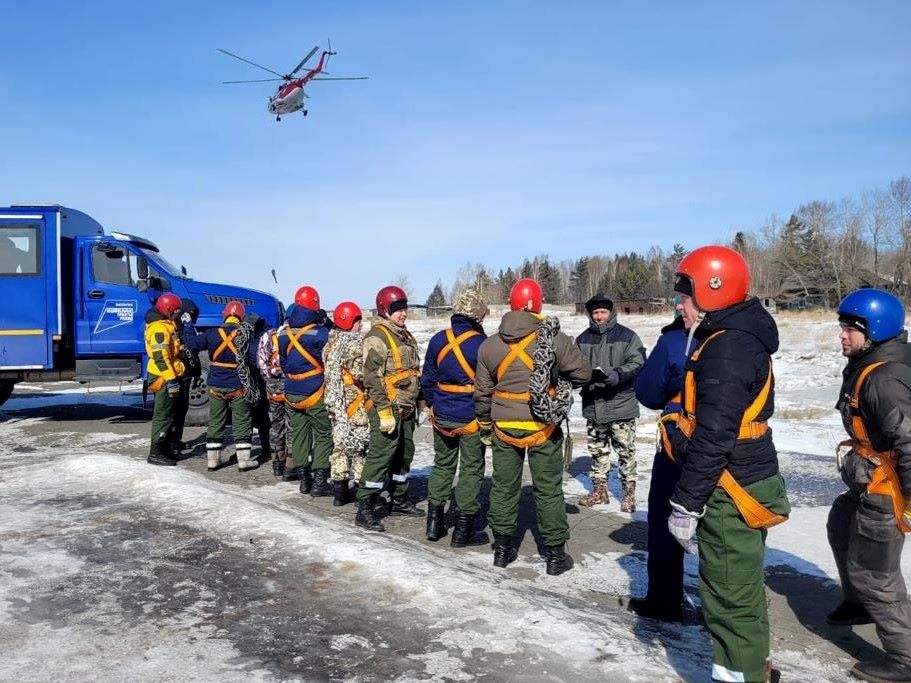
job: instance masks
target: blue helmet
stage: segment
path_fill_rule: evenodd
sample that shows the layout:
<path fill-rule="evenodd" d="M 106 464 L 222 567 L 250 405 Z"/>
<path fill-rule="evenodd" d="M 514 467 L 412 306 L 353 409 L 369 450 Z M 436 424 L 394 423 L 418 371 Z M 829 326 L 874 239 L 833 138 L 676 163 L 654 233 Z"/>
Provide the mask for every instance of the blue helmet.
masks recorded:
<path fill-rule="evenodd" d="M 838 309 L 839 319 L 863 331 L 868 339 L 874 342 L 882 342 L 897 336 L 904 330 L 905 310 L 903 303 L 894 295 L 882 290 L 871 288 L 862 288 L 849 293 L 841 302 Z"/>

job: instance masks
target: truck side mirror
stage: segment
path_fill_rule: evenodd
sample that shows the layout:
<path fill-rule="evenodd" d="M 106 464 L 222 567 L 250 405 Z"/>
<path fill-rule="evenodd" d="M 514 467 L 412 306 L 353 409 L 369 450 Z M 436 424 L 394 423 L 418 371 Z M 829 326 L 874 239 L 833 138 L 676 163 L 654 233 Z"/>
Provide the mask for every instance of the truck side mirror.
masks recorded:
<path fill-rule="evenodd" d="M 180 270 L 181 268 L 181 273 L 185 278 L 187 275 L 187 270 L 185 266 L 183 265 L 181 265 Z"/>
<path fill-rule="evenodd" d="M 147 257 L 140 255 L 137 259 L 137 272 L 139 280 L 147 280 L 149 276 L 148 264 Z"/>

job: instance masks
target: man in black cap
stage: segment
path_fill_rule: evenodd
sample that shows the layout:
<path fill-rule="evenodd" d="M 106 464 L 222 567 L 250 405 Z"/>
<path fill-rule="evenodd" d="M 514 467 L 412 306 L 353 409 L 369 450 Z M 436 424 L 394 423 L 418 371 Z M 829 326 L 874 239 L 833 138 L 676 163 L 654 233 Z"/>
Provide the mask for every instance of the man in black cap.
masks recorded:
<path fill-rule="evenodd" d="M 612 448 L 617 451 L 619 472 L 623 490 L 621 512 L 635 512 L 636 475 L 637 471 L 635 446 L 636 420 L 639 416 L 639 405 L 633 389 L 633 380 L 645 361 L 645 351 L 639 336 L 630 329 L 618 323 L 613 301 L 604 293 L 597 293 L 585 303 L 591 325 L 575 341 L 594 370 L 591 382 L 582 388 L 583 416 L 587 419 L 588 447 L 592 460 L 591 473 L 593 491 L 576 502 L 583 507 L 609 502 L 607 483 Z"/>

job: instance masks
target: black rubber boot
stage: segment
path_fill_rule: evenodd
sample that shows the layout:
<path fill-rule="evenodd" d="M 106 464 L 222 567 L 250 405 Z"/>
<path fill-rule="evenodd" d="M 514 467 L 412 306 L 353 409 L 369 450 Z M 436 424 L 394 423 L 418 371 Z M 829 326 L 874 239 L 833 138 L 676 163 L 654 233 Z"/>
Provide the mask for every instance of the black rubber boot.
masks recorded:
<path fill-rule="evenodd" d="M 171 456 L 169 445 L 165 442 L 156 442 L 151 444 L 147 460 L 149 464 L 164 466 L 176 466 L 177 460 Z"/>
<path fill-rule="evenodd" d="M 276 459 L 272 459 L 272 467 L 274 476 L 279 477 L 283 477 L 285 473 L 285 464 L 284 460 Z"/>
<path fill-rule="evenodd" d="M 495 567 L 504 568 L 518 557 L 518 551 L 512 544 L 512 538 L 508 536 L 503 536 L 495 535 L 494 550 L 494 559 L 493 563 Z"/>
<path fill-rule="evenodd" d="M 843 601 L 832 611 L 826 616 L 826 622 L 831 625 L 840 626 L 847 626 L 873 623 L 873 619 L 865 608 L 861 604 L 853 602 Z"/>
<path fill-rule="evenodd" d="M 444 505 L 428 505 L 427 513 L 426 532 L 426 539 L 432 541 L 437 541 L 446 536 L 447 532 L 444 519 Z"/>
<path fill-rule="evenodd" d="M 571 569 L 574 565 L 573 558 L 569 555 L 565 553 L 565 544 L 561 544 L 556 546 L 546 546 L 546 574 L 554 576 L 559 575 Z"/>
<path fill-rule="evenodd" d="M 313 484 L 313 473 L 310 466 L 303 468 L 300 477 L 300 492 L 303 494 L 310 494 Z"/>
<path fill-rule="evenodd" d="M 376 515 L 375 507 L 377 494 L 373 494 L 366 499 L 358 501 L 358 505 L 355 520 L 355 525 L 370 531 L 385 532 L 385 527 L 379 520 Z"/>
<path fill-rule="evenodd" d="M 451 547 L 460 547 L 485 545 L 489 543 L 489 538 L 487 532 L 474 530 L 475 515 L 466 513 L 459 511 L 456 516 L 456 520 L 451 539 Z"/>
<path fill-rule="evenodd" d="M 425 511 L 417 507 L 415 502 L 409 499 L 406 494 L 401 496 L 396 496 L 392 498 L 389 507 L 389 514 L 394 515 L 420 517 L 424 515 Z"/>
<path fill-rule="evenodd" d="M 310 489 L 310 495 L 313 497 L 324 497 L 333 495 L 333 487 L 329 477 L 330 471 L 327 467 L 326 469 L 317 469 L 312 471 L 312 485 Z M 305 479 L 301 479 L 301 491 L 303 494 L 304 483 Z"/>
<path fill-rule="evenodd" d="M 639 617 L 653 619 L 660 621 L 681 623 L 683 620 L 683 612 L 681 604 L 674 605 L 669 603 L 663 604 L 645 597 L 646 598 L 631 598 L 628 602 L 627 606 L 628 610 L 634 613 Z"/>
<path fill-rule="evenodd" d="M 293 466 L 289 468 L 285 466 L 282 476 L 282 481 L 292 481 L 301 479 L 306 468 L 302 466 Z"/>
<path fill-rule="evenodd" d="M 856 663 L 850 672 L 852 676 L 861 680 L 877 683 L 894 682 L 911 682 L 911 667 L 888 656 L 882 659 Z"/>
<path fill-rule="evenodd" d="M 352 502 L 355 499 L 349 489 L 349 483 L 348 478 L 340 481 L 333 481 L 332 483 L 334 495 L 333 506 L 343 506 L 348 503 Z"/>

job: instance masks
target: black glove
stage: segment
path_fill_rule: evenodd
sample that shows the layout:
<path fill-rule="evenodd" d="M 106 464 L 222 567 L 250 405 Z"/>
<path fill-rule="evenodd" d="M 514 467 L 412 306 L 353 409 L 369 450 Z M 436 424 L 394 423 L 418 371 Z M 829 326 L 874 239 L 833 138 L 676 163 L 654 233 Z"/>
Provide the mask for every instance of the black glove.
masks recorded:
<path fill-rule="evenodd" d="M 603 370 L 599 367 L 594 367 L 592 373 L 590 383 L 602 383 L 606 381 L 607 376 Z"/>
<path fill-rule="evenodd" d="M 607 385 L 611 387 L 615 387 L 619 384 L 620 380 L 620 374 L 615 370 L 613 370 L 607 373 L 604 381 Z"/>

